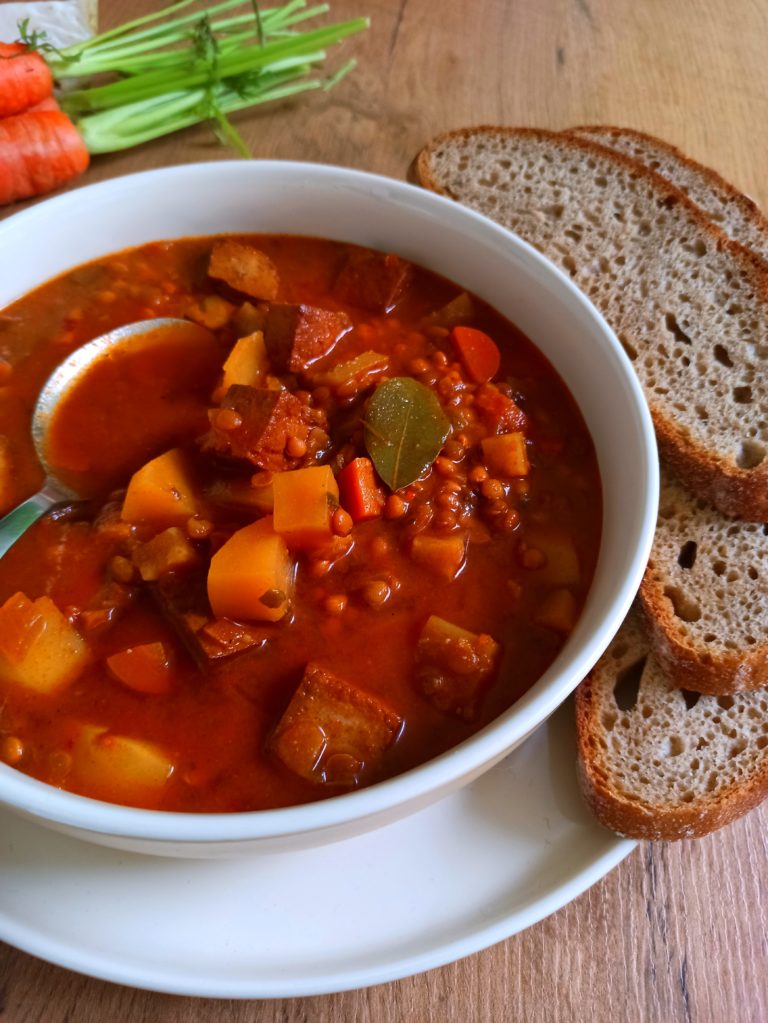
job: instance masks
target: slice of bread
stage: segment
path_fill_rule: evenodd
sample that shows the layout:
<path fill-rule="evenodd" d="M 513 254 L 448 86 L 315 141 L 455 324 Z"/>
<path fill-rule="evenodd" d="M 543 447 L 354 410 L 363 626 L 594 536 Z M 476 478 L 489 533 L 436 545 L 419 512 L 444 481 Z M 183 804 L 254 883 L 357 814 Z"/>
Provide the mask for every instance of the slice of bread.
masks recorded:
<path fill-rule="evenodd" d="M 632 359 L 651 408 L 661 453 L 684 482 L 726 514 L 754 521 L 768 521 L 768 316 L 768 276 L 759 261 L 729 239 L 680 190 L 633 159 L 590 140 L 542 130 L 484 127 L 453 131 L 430 142 L 418 156 L 416 170 L 420 183 L 486 214 L 522 236 L 561 266 L 604 314 Z"/>
<path fill-rule="evenodd" d="M 768 684 L 768 526 L 728 519 L 696 497 L 662 470 L 659 512 L 653 546 L 640 591 L 655 657 L 672 682 L 681 688 L 717 695 L 759 688 Z"/>
<path fill-rule="evenodd" d="M 768 221 L 754 201 L 736 189 L 713 170 L 692 160 L 674 146 L 653 136 L 633 129 L 609 126 L 582 126 L 570 130 L 566 133 L 593 140 L 625 154 L 662 175 L 688 195 L 730 238 L 746 247 L 764 260 L 768 260 Z"/>
<path fill-rule="evenodd" d="M 768 691 L 762 690 L 730 696 L 701 696 L 672 688 L 668 678 L 651 653 L 639 612 L 634 609 L 597 665 L 576 692 L 576 707 L 580 784 L 587 803 L 603 825 L 620 834 L 638 839 L 667 840 L 701 836 L 725 825 L 754 808 L 768 796 Z"/>

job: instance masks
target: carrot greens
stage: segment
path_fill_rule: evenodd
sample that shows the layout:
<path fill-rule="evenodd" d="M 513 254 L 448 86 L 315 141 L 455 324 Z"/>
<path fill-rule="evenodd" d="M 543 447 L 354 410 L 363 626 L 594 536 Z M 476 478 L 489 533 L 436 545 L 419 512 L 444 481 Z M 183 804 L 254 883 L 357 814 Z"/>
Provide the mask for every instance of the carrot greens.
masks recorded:
<path fill-rule="evenodd" d="M 182 0 L 64 49 L 55 49 L 21 23 L 21 39 L 43 55 L 57 83 L 88 80 L 86 87 L 65 88 L 59 98 L 61 108 L 71 117 L 91 154 L 122 150 L 208 119 L 221 140 L 234 146 L 243 156 L 250 154 L 227 115 L 251 106 L 289 97 L 308 90 L 332 87 L 356 65 L 352 59 L 326 78 L 317 73 L 327 56 L 327 48 L 368 27 L 368 19 L 360 18 L 306 30 L 303 23 L 328 12 L 328 4 L 307 5 L 306 0 L 290 0 L 284 5 L 262 10 L 254 0 L 226 0 L 201 9 L 197 0 Z"/>

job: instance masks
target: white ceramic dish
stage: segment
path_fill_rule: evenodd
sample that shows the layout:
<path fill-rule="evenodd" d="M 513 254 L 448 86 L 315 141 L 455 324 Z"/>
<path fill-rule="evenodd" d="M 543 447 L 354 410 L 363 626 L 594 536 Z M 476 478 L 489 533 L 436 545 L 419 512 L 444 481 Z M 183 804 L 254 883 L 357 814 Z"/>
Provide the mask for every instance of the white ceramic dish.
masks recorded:
<path fill-rule="evenodd" d="M 356 834 L 411 813 L 479 776 L 536 729 L 562 702 L 589 670 L 617 629 L 635 593 L 648 555 L 656 516 L 658 473 L 654 436 L 647 408 L 628 359 L 603 319 L 565 276 L 523 241 L 483 217 L 449 201 L 406 184 L 350 170 L 302 163 L 244 162 L 182 166 L 135 175 L 84 188 L 46 202 L 0 224 L 0 308 L 38 284 L 71 267 L 113 251 L 157 239 L 235 231 L 262 231 L 331 237 L 394 252 L 445 275 L 480 295 L 521 327 L 557 368 L 580 406 L 596 445 L 604 490 L 604 529 L 598 566 L 586 608 L 565 649 L 537 684 L 505 714 L 458 748 L 402 776 L 361 791 L 311 805 L 265 812 L 224 815 L 185 815 L 126 809 L 61 792 L 0 765 L 0 803 L 56 828 L 102 844 L 176 856 L 210 856 L 311 846 Z"/>
<path fill-rule="evenodd" d="M 577 792 L 574 771 L 573 709 L 567 704 L 510 757 L 459 792 L 405 820 L 334 846 L 226 862 L 172 860 L 128 854 L 74 841 L 0 810 L 0 938 L 47 960 L 87 974 L 133 986 L 180 994 L 227 998 L 267 998 L 328 993 L 393 980 L 447 963 L 493 944 L 529 926 L 570 901 L 615 866 L 637 844 L 610 834 L 592 821 Z"/>

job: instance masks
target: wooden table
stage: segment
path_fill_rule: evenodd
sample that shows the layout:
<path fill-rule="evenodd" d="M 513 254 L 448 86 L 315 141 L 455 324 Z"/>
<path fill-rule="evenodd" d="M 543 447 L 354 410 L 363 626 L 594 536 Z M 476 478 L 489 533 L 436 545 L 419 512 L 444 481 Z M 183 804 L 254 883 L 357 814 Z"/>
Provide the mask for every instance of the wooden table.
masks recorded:
<path fill-rule="evenodd" d="M 257 156 L 335 162 L 404 179 L 416 151 L 435 132 L 472 123 L 535 125 L 556 128 L 585 123 L 620 123 L 657 133 L 712 166 L 768 208 L 768 4 L 763 0 L 702 0 L 686 3 L 656 0 L 333 0 L 334 18 L 370 15 L 371 32 L 345 46 L 360 58 L 360 68 L 336 90 L 239 117 L 237 124 Z M 168 1023 L 206 1021 L 277 1023 L 404 1020 L 467 1023 L 502 1020 L 691 1023 L 763 1023 L 768 1017 L 768 895 L 768 806 L 722 832 L 698 842 L 641 845 L 619 868 L 572 904 L 526 932 L 460 962 L 408 980 L 336 996 L 258 1003 L 220 1002 L 154 995 L 84 978 L 5 947 L 0 948 L 0 1020 L 4 1023 Z M 95 181 L 145 168 L 228 156 L 202 127 L 125 154 L 96 160 L 85 181 Z M 104 28 L 150 7 L 148 0 L 104 0 L 101 15 Z"/>

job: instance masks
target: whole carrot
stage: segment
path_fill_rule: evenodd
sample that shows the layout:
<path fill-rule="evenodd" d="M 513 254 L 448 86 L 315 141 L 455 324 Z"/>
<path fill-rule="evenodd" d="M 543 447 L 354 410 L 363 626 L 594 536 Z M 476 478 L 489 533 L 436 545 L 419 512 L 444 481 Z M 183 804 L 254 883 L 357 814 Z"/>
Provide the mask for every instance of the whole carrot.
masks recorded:
<path fill-rule="evenodd" d="M 52 94 L 53 84 L 51 72 L 47 64 L 38 53 L 29 51 L 23 44 L 0 44 L 0 118 L 19 114 Z"/>
<path fill-rule="evenodd" d="M 29 111 L 0 120 L 0 204 L 46 193 L 85 170 L 89 163 L 89 154 L 80 135 L 70 120 L 62 111 Z"/>

